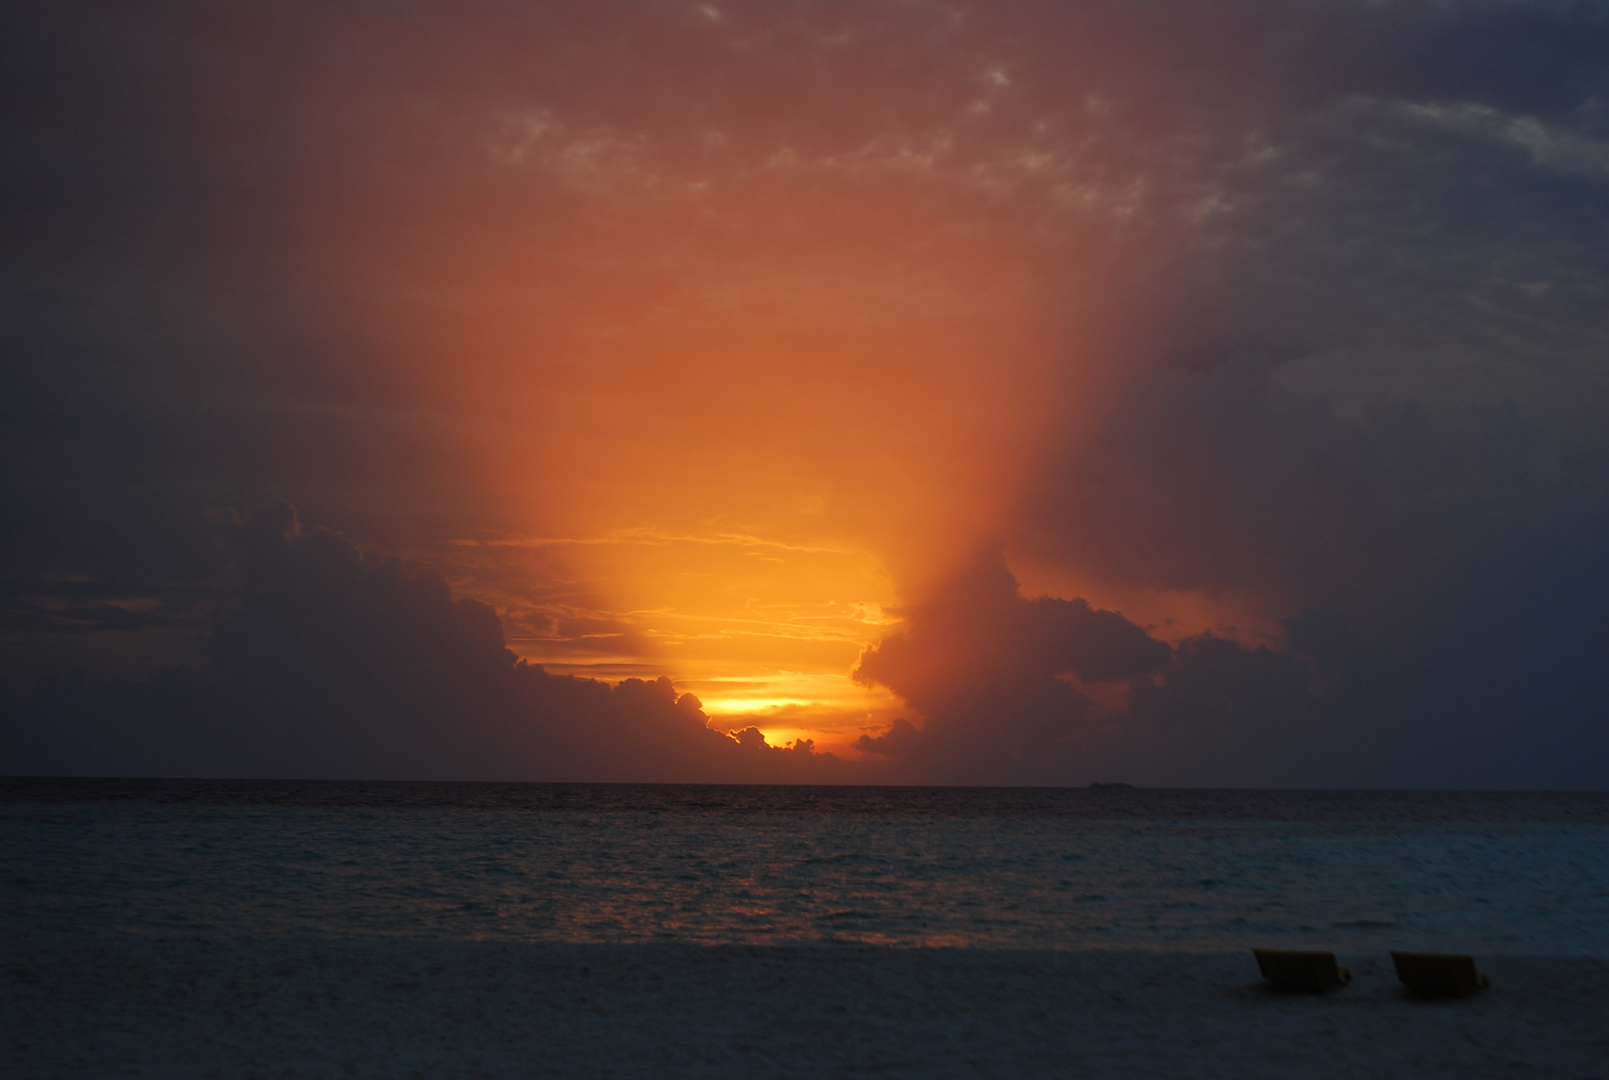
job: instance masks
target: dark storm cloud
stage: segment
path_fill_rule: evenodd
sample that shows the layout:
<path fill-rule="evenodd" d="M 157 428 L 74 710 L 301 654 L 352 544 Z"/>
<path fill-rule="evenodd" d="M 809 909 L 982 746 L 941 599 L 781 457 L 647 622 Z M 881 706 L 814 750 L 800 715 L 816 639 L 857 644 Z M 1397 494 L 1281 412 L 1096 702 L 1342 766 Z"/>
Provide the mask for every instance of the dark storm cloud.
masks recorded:
<path fill-rule="evenodd" d="M 910 626 L 866 653 L 856 675 L 894 689 L 926 719 L 862 739 L 861 747 L 921 777 L 976 782 L 1079 782 L 1117 778 L 1152 784 L 1263 785 L 1600 786 L 1609 774 L 1609 619 L 1609 454 L 1543 428 L 1510 403 L 1437 415 L 1411 402 L 1340 417 L 1326 402 L 1279 387 L 1267 362 L 1239 361 L 1207 371 L 1159 370 L 1025 499 L 1011 551 L 1039 562 L 1075 567 L 1097 580 L 1205 594 L 1273 597 L 1288 616 L 1273 648 L 1199 634 L 1170 649 L 1116 613 L 1091 610 L 1085 602 L 1023 597 L 996 552 L 985 556 L 906 612 Z M 1116 697 L 1093 683 L 1122 681 Z"/>
<path fill-rule="evenodd" d="M 908 610 L 909 630 L 889 637 L 862 657 L 856 676 L 891 687 L 926 718 L 922 729 L 901 720 L 881 735 L 862 737 L 859 748 L 887 759 L 897 774 L 922 780 L 973 783 L 1080 783 L 1117 778 L 1146 783 L 1279 785 L 1316 782 L 1324 776 L 1314 738 L 1322 735 L 1308 667 L 1289 654 L 1206 635 L 1186 639 L 1175 650 L 1115 612 L 1092 609 L 1084 600 L 1025 599 L 995 550 L 982 554 L 924 604 Z"/>
<path fill-rule="evenodd" d="M 197 624 L 198 612 L 212 597 L 211 590 L 203 586 L 182 584 L 153 587 L 151 582 L 81 581 L 0 582 L 1 626 L 16 632 L 71 635 L 120 631 L 193 629 Z"/>
<path fill-rule="evenodd" d="M 1024 599 L 1018 595 L 1016 583 L 1000 561 L 999 551 L 988 551 L 973 560 L 941 589 L 935 599 L 910 610 L 911 632 L 891 636 L 863 656 L 858 669 L 863 677 L 890 685 L 940 682 L 949 679 L 965 682 L 992 672 L 1007 677 L 1012 669 L 1050 673 L 1073 672 L 1086 682 L 1122 682 L 1149 676 L 1167 663 L 1168 648 L 1116 613 L 1092 609 L 1084 600 Z"/>
<path fill-rule="evenodd" d="M 803 746 L 771 749 L 753 728 L 731 737 L 709 729 L 696 697 L 677 693 L 668 679 L 628 679 L 616 685 L 552 675 L 517 660 L 504 646 L 501 621 L 491 607 L 455 596 L 441 575 L 361 553 L 345 537 L 325 529 L 303 530 L 290 506 L 277 503 L 227 528 L 225 536 L 238 568 L 239 588 L 209 628 L 205 664 L 137 680 L 45 679 L 26 693 L 8 693 L 0 726 L 0 773 L 411 778 L 731 781 L 830 779 L 838 762 Z"/>
<path fill-rule="evenodd" d="M 1116 613 L 1091 609 L 1083 600 L 1024 599 L 996 550 L 982 553 L 922 605 L 906 613 L 909 630 L 889 636 L 862 656 L 855 678 L 889 687 L 927 718 L 920 734 L 903 722 L 879 737 L 862 737 L 861 749 L 894 759 L 924 778 L 977 783 L 1066 781 L 1069 764 L 1078 760 L 1090 705 L 1089 697 L 1056 676 L 1072 671 L 1087 682 L 1137 681 L 1162 669 L 1170 659 L 1170 649 Z"/>

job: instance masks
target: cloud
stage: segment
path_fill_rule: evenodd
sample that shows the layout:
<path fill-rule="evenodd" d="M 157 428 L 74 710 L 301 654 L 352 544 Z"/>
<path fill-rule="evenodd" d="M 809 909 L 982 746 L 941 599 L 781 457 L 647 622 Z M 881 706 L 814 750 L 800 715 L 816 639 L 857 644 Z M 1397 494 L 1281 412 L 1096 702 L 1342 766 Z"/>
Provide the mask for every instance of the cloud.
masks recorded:
<path fill-rule="evenodd" d="M 1408 403 L 1341 417 L 1322 401 L 1282 388 L 1267 363 L 1236 362 L 1207 371 L 1160 370 L 1085 442 L 1075 446 L 1025 493 L 1007 546 L 988 550 L 906 612 L 908 626 L 866 653 L 856 674 L 901 694 L 917 714 L 859 745 L 918 777 L 941 781 L 1075 783 L 1109 779 L 1164 785 L 1601 787 L 1609 776 L 1609 672 L 1596 660 L 1609 650 L 1609 459 L 1599 445 L 1549 431 L 1512 405 L 1441 414 Z M 1024 597 L 1006 566 L 1006 559 L 1073 569 L 1114 596 L 1254 596 L 1283 615 L 1269 626 L 1190 634 L 1169 647 L 1123 615 L 1076 600 Z"/>
<path fill-rule="evenodd" d="M 1124 682 L 1146 677 L 1166 666 L 1170 650 L 1115 612 L 1092 610 L 1084 600 L 1024 599 L 1018 595 L 1016 582 L 1005 568 L 997 548 L 974 557 L 927 601 L 907 611 L 909 629 L 889 636 L 861 656 L 855 677 L 886 685 L 919 710 L 930 711 L 946 699 L 988 682 L 1015 683 L 1024 679 L 1049 681 L 1062 672 L 1073 672 L 1086 682 Z"/>
<path fill-rule="evenodd" d="M 1088 698 L 1055 676 L 1071 671 L 1093 683 L 1143 678 L 1165 666 L 1170 650 L 1114 612 L 1092 610 L 1083 600 L 1023 599 L 995 549 L 974 557 L 927 601 L 907 611 L 908 629 L 888 636 L 861 656 L 854 678 L 887 686 L 926 718 L 919 737 L 908 724 L 895 726 L 882 735 L 860 741 L 860 748 L 894 759 L 922 778 L 944 782 L 1065 782 L 1069 760 L 1076 755 L 1089 709 Z"/>
<path fill-rule="evenodd" d="M 225 526 L 224 538 L 238 571 L 238 590 L 209 628 L 206 667 L 173 669 L 147 680 L 46 679 L 31 695 L 7 698 L 0 748 L 0 772 L 29 773 L 398 778 L 629 780 L 680 781 L 825 779 L 838 763 L 807 744 L 771 749 L 753 729 L 733 738 L 709 728 L 697 697 L 677 693 L 669 680 L 627 679 L 615 685 L 547 673 L 505 649 L 501 621 L 491 607 L 455 595 L 439 573 L 360 551 L 338 532 L 301 526 L 295 511 L 281 502 Z"/>
<path fill-rule="evenodd" d="M 921 729 L 902 719 L 880 735 L 862 737 L 858 746 L 929 782 L 1069 784 L 1112 779 L 1181 785 L 1290 782 L 1309 778 L 1306 762 L 1292 757 L 1315 713 L 1308 668 L 1292 655 L 1204 634 L 1170 647 L 1116 612 L 1094 609 L 1084 599 L 1025 598 L 996 548 L 983 551 L 925 602 L 908 610 L 908 628 L 865 652 L 855 676 L 889 686 L 926 718 Z"/>
<path fill-rule="evenodd" d="M 432 762 L 466 775 L 748 776 L 659 682 L 568 683 L 506 659 L 507 643 L 616 673 L 656 674 L 703 631 L 669 639 L 622 616 L 711 592 L 670 555 L 692 545 L 875 552 L 910 621 L 862 657 L 861 678 L 906 695 L 910 717 L 860 746 L 891 777 L 1349 783 L 1604 784 L 1604 638 L 1609 317 L 1609 15 L 1593 4 L 1038 0 L 992 5 L 733 2 L 711 20 L 694 5 L 615 3 L 331 5 L 215 11 L 159 1 L 132 13 L 23 0 L 0 14 L 6 140 L 0 260 L 0 662 L 18 686 L 80 666 L 93 673 L 11 700 L 33 762 L 99 762 L 95 769 L 364 770 L 413 775 Z M 274 501 L 412 562 L 366 558 L 337 536 L 261 520 L 214 545 L 204 511 Z M 574 539 L 493 553 L 442 550 L 458 537 Z M 780 602 L 750 615 L 793 635 L 822 612 Z M 833 623 L 843 658 L 886 626 L 858 615 Z M 454 593 L 495 601 L 508 626 L 494 648 L 491 616 Z M 821 575 L 819 601 L 866 602 Z M 648 576 L 685 587 L 653 603 Z"/>
<path fill-rule="evenodd" d="M 1161 682 L 1137 685 L 1131 708 L 1135 767 L 1170 757 L 1144 732 L 1220 730 L 1190 766 L 1203 783 L 1229 782 L 1260 760 L 1266 774 L 1340 785 L 1600 786 L 1609 774 L 1609 676 L 1590 658 L 1609 648 L 1602 612 L 1609 608 L 1609 453 L 1593 433 L 1538 422 L 1513 403 L 1435 411 L 1411 401 L 1340 415 L 1324 400 L 1280 386 L 1277 367 L 1245 360 L 1204 371 L 1159 371 L 1082 444 L 1071 448 L 1024 497 L 1009 550 L 1026 562 L 1074 567 L 1114 595 L 1254 596 L 1281 616 L 1265 654 L 1205 638 L 1181 645 Z M 1231 708 L 1216 697 L 1204 672 L 1235 680 L 1243 704 Z M 1311 681 L 1306 699 L 1297 691 L 1299 674 Z"/>

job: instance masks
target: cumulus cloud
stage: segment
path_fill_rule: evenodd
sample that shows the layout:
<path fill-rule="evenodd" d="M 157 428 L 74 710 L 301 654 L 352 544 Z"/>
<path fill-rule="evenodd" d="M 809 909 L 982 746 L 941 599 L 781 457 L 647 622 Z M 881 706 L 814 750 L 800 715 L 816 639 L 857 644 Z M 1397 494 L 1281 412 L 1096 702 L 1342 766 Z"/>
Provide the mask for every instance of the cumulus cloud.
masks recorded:
<path fill-rule="evenodd" d="M 1149 677 L 1167 664 L 1171 650 L 1116 613 L 1091 609 L 1083 600 L 1023 599 L 996 549 L 978 554 L 929 599 L 907 612 L 908 627 L 863 654 L 854 674 L 858 680 L 886 685 L 927 719 L 919 735 L 907 722 L 860 742 L 861 749 L 882 755 L 929 779 L 982 782 L 1055 782 L 1068 780 L 1068 765 L 1079 756 L 1090 702 L 1084 694 L 1056 676 L 1069 672 L 1090 683 L 1127 682 Z"/>
<path fill-rule="evenodd" d="M 908 628 L 863 654 L 856 678 L 887 685 L 926 718 L 921 729 L 903 719 L 881 734 L 860 739 L 860 749 L 889 759 L 912 775 L 943 782 L 1067 784 L 1117 778 L 1150 783 L 1286 783 L 1314 778 L 1305 756 L 1315 709 L 1307 666 L 1288 654 L 1208 635 L 1193 636 L 1173 648 L 1116 612 L 1092 608 L 1085 599 L 1025 598 L 996 548 L 981 553 L 923 603 L 908 610 Z"/>

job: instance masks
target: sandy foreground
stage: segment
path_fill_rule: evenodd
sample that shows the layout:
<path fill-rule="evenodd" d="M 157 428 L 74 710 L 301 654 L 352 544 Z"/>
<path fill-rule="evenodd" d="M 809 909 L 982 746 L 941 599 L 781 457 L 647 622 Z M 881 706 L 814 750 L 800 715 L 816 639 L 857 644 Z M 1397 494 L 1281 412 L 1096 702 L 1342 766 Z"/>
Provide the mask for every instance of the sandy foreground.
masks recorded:
<path fill-rule="evenodd" d="M 1353 986 L 1324 997 L 1286 996 L 1263 989 L 1249 953 L 1223 956 L 886 949 L 860 946 L 730 947 L 265 939 L 219 941 L 113 938 L 44 940 L 2 936 L 0 1076 L 87 1077 L 956 1076 L 1238 1077 L 1285 1076 L 1609 1077 L 1609 964 L 1597 959 L 1480 958 L 1494 985 L 1475 999 L 1431 1004 L 1404 998 L 1385 956 L 1342 956 L 1355 972 Z"/>

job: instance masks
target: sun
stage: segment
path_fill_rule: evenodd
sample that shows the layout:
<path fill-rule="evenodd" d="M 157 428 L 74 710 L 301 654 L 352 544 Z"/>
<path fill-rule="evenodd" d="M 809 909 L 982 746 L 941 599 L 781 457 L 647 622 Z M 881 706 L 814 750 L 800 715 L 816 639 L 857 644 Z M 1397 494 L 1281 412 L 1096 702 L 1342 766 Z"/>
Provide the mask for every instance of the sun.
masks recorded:
<path fill-rule="evenodd" d="M 882 639 L 899 621 L 888 613 L 896 601 L 893 583 L 875 555 L 852 545 L 763 534 L 753 529 L 714 528 L 671 530 L 641 527 L 590 537 L 504 538 L 460 545 L 496 558 L 507 581 L 491 600 L 505 612 L 509 647 L 522 658 L 555 673 L 604 679 L 669 676 L 679 690 L 698 697 L 713 729 L 728 731 L 758 728 L 772 747 L 810 739 L 818 750 L 858 756 L 852 745 L 864 732 L 880 730 L 904 710 L 900 700 L 879 687 L 860 685 L 849 677 L 862 651 Z M 522 561 L 542 588 L 522 595 L 517 570 Z"/>

